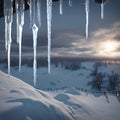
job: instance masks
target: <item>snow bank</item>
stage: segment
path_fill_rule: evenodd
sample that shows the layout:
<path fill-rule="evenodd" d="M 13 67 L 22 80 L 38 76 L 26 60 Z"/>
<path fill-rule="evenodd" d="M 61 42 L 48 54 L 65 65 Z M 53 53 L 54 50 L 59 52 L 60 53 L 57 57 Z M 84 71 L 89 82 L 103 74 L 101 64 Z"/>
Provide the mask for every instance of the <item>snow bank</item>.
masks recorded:
<path fill-rule="evenodd" d="M 1 72 L 0 73 L 0 120 L 46 120 L 50 119 L 51 120 L 73 120 L 72 114 L 70 110 L 63 104 L 53 99 L 48 93 L 40 91 L 35 89 L 29 85 L 18 79 L 14 77 L 9 77 L 5 74 Z"/>
<path fill-rule="evenodd" d="M 70 88 L 66 90 L 65 93 L 66 93 L 74 95 L 80 95 L 80 93 L 74 88 Z"/>

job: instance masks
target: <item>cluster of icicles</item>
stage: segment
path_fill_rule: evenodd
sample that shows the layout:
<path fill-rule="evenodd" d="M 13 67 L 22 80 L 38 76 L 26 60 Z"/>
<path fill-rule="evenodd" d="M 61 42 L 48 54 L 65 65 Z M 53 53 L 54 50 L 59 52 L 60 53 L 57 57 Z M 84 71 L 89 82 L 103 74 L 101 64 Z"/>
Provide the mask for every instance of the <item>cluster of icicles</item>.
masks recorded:
<path fill-rule="evenodd" d="M 33 68 L 33 78 L 34 86 L 36 85 L 37 73 L 37 63 L 36 59 L 37 43 L 37 37 L 38 31 L 41 26 L 41 0 L 27 0 L 28 6 L 29 4 L 30 18 L 30 27 L 33 33 L 33 49 L 34 53 Z M 5 25 L 5 47 L 7 52 L 8 58 L 8 73 L 10 76 L 10 61 L 11 45 L 12 41 L 11 34 L 13 14 L 13 0 L 4 0 L 4 7 Z M 19 45 L 19 71 L 21 71 L 21 62 L 22 40 L 22 33 L 24 22 L 24 16 L 25 0 L 15 0 L 16 13 L 17 35 L 16 41 Z M 46 0 L 46 2 L 47 8 L 46 6 L 47 12 L 47 18 L 48 36 L 48 72 L 50 75 L 50 71 L 51 55 L 50 57 L 51 49 L 51 30 L 52 12 L 52 0 Z M 86 39 L 88 38 L 88 34 L 89 16 L 89 0 L 85 0 L 85 4 L 86 20 Z M 59 9 L 61 16 L 63 12 L 63 0 L 60 0 L 59 3 Z M 104 4 L 105 3 L 101 4 L 101 18 L 103 19 L 104 8 Z M 72 0 L 68 0 L 69 7 L 70 6 L 72 6 Z"/>

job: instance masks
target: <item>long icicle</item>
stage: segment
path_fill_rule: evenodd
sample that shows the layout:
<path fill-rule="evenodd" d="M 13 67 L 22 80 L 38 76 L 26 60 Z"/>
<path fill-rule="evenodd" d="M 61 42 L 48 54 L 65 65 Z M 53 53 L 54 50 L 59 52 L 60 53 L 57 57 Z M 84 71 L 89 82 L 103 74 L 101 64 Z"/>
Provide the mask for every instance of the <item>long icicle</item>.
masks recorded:
<path fill-rule="evenodd" d="M 8 73 L 10 76 L 10 63 L 11 49 L 12 38 L 11 37 L 12 24 L 13 20 L 13 0 L 9 0 L 8 2 L 8 0 L 4 0 L 4 9 L 5 23 L 5 47 L 7 52 L 8 60 Z"/>
<path fill-rule="evenodd" d="M 104 19 L 104 4 L 103 0 L 102 0 L 101 7 L 101 19 Z"/>
<path fill-rule="evenodd" d="M 36 56 L 37 42 L 38 26 L 37 28 L 36 24 L 34 24 L 32 28 L 33 36 L 33 45 L 34 55 L 33 68 L 33 74 L 34 80 L 33 78 L 34 84 L 34 86 L 36 86 L 37 72 L 37 65 Z"/>
<path fill-rule="evenodd" d="M 50 74 L 51 60 L 51 54 L 50 56 L 51 52 L 51 28 L 52 14 L 52 0 L 47 0 L 47 20 L 48 34 L 48 73 Z"/>
<path fill-rule="evenodd" d="M 89 0 L 85 0 L 85 6 L 86 18 L 86 39 L 88 39 L 88 32 L 89 20 Z"/>
<path fill-rule="evenodd" d="M 37 40 L 39 27 L 41 26 L 41 18 L 40 14 L 41 16 L 40 9 L 40 2 L 41 4 L 40 0 L 28 0 L 28 4 L 30 7 L 30 28 L 32 29 L 33 35 L 33 52 L 34 50 L 33 54 L 34 52 L 33 67 L 33 78 L 34 86 L 36 86 L 37 80 L 37 59 L 36 61 L 37 57 Z"/>
<path fill-rule="evenodd" d="M 24 0 L 17 0 L 15 1 L 16 3 L 16 16 L 17 30 L 17 42 L 19 45 L 19 71 L 21 71 L 21 58 L 22 48 L 21 50 L 22 46 L 22 33 L 24 22 Z"/>
<path fill-rule="evenodd" d="M 12 41 L 11 34 L 12 23 L 9 23 L 8 26 L 8 46 L 7 50 L 8 54 L 8 75 L 10 75 L 10 64 L 11 60 L 10 62 L 11 50 L 11 45 Z"/>
<path fill-rule="evenodd" d="M 59 10 L 61 16 L 63 13 L 63 0 L 60 0 L 59 5 Z"/>

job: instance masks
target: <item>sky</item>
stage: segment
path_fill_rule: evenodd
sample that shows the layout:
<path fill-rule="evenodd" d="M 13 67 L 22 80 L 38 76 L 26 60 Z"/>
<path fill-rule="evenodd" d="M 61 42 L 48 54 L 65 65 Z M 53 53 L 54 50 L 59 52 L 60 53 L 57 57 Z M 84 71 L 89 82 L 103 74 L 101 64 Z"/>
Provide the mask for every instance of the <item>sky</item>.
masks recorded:
<path fill-rule="evenodd" d="M 101 11 L 100 5 L 94 2 L 94 0 L 90 0 L 89 24 L 89 35 L 87 41 L 85 38 L 85 0 L 72 0 L 73 2 L 72 8 L 68 6 L 68 0 L 63 0 L 63 15 L 59 15 L 59 2 L 57 2 L 53 3 L 52 25 L 52 49 L 51 53 L 52 57 L 67 57 L 74 58 L 72 57 L 83 58 L 97 58 L 101 57 L 116 58 L 120 58 L 120 33 L 119 35 L 120 27 L 120 13 L 119 15 L 120 7 L 120 0 L 107 0 L 107 1 L 104 6 L 104 18 L 105 19 L 101 20 L 101 15 L 100 11 Z M 47 33 L 46 12 L 46 4 L 45 0 L 42 0 L 41 6 L 41 10 L 42 24 L 40 29 L 39 30 L 38 38 L 37 51 L 37 55 L 41 57 L 46 56 L 47 56 Z M 23 31 L 23 40 L 22 55 L 25 56 L 33 56 L 33 52 L 32 45 L 33 42 L 32 37 L 32 31 L 29 26 L 29 11 L 28 9 L 25 13 L 25 23 Z M 12 41 L 13 39 L 12 48 L 12 55 L 17 56 L 18 56 L 18 46 L 16 43 L 16 22 L 15 24 L 16 17 L 14 13 L 14 15 L 12 33 Z M 6 53 L 4 47 L 4 18 L 0 18 L 0 45 L 1 57 L 6 55 Z"/>

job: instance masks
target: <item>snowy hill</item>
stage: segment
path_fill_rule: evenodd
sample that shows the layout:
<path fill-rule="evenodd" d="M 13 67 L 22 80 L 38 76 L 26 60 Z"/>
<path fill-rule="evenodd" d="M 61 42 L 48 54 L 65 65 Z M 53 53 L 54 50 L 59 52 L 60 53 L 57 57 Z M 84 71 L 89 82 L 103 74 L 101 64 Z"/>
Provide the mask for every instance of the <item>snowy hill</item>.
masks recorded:
<path fill-rule="evenodd" d="M 78 91 L 77 90 L 73 88 L 69 88 L 68 90 L 55 92 L 45 92 L 38 90 L 18 79 L 14 77 L 10 77 L 6 74 L 0 71 L 0 120 L 114 120 L 119 120 L 120 118 L 119 112 L 120 110 L 120 98 L 113 95 L 107 94 L 103 95 L 99 93 L 93 94 L 89 94 L 84 92 Z"/>
<path fill-rule="evenodd" d="M 54 99 L 48 94 L 44 92 L 40 91 L 37 90 L 30 86 L 18 79 L 13 77 L 9 77 L 5 74 L 1 72 L 0 73 L 0 120 L 49 120 L 47 119 L 54 120 L 73 120 L 73 117 L 70 115 L 72 114 L 70 110 L 63 104 L 62 103 L 57 101 Z"/>

